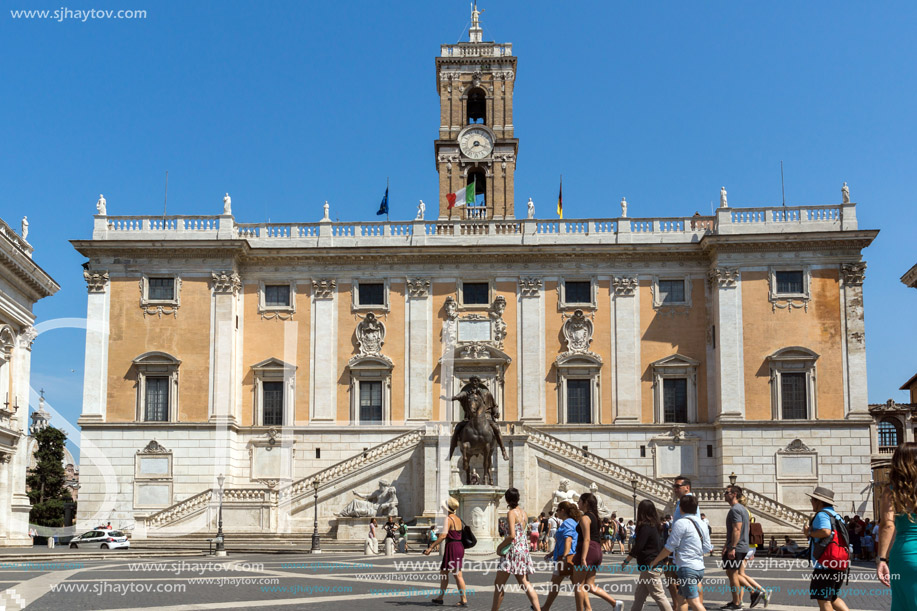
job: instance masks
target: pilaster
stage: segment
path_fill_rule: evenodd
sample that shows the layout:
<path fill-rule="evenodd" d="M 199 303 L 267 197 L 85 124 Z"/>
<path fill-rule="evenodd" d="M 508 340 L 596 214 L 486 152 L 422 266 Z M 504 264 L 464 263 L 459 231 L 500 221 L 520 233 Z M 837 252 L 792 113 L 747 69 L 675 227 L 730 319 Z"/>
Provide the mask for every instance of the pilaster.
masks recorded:
<path fill-rule="evenodd" d="M 211 421 L 236 422 L 235 412 L 236 371 L 237 350 L 241 337 L 236 328 L 235 320 L 237 313 L 238 297 L 242 282 L 238 272 L 230 271 L 211 272 L 212 305 L 211 314 L 211 368 L 209 417 Z"/>
<path fill-rule="evenodd" d="M 541 278 L 519 278 L 518 325 L 518 354 L 519 368 L 517 413 L 522 421 L 545 422 L 545 385 L 539 381 L 545 380 L 545 337 L 543 283 Z"/>
<path fill-rule="evenodd" d="M 337 354 L 336 281 L 331 279 L 312 280 L 312 317 L 310 351 L 311 353 L 310 366 L 312 370 L 310 378 L 313 382 L 311 386 L 311 398 L 310 421 L 315 422 L 334 422 L 336 418 L 337 394 Z"/>
<path fill-rule="evenodd" d="M 407 279 L 406 304 L 407 320 L 405 326 L 405 341 L 406 387 L 405 395 L 407 402 L 404 418 L 409 421 L 428 421 L 432 419 L 432 383 L 429 377 L 429 364 L 433 361 L 432 354 L 433 350 L 432 321 L 433 314 L 430 293 L 431 281 L 427 278 Z"/>
<path fill-rule="evenodd" d="M 614 380 L 615 406 L 614 423 L 639 423 L 641 415 L 640 371 L 641 367 L 639 301 L 639 282 L 637 276 L 617 276 L 612 279 L 613 297 L 614 361 L 615 365 Z"/>
<path fill-rule="evenodd" d="M 715 355 L 718 372 L 716 394 L 716 420 L 744 420 L 745 414 L 744 357 L 742 311 L 741 276 L 738 268 L 720 266 L 712 269 L 708 275 L 708 280 L 711 284 L 715 325 L 717 338 Z"/>
<path fill-rule="evenodd" d="M 855 262 L 842 264 L 841 269 L 842 289 L 846 333 L 844 338 L 846 349 L 846 363 L 845 361 L 848 400 L 846 403 L 848 410 L 844 417 L 852 419 L 862 419 L 871 420 L 868 407 L 864 307 L 862 289 L 865 276 L 866 262 Z"/>
<path fill-rule="evenodd" d="M 86 343 L 84 366 L 84 376 L 81 420 L 102 422 L 106 417 L 108 360 L 110 308 L 110 285 L 108 272 L 103 270 L 86 270 L 83 274 L 87 284 L 88 295 L 87 302 Z"/>

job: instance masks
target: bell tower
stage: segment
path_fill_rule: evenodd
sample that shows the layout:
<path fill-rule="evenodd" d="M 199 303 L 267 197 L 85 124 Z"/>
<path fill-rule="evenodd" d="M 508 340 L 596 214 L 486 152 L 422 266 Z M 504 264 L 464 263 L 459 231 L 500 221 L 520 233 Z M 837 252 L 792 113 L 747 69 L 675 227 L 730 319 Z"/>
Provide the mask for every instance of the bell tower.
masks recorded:
<path fill-rule="evenodd" d="M 513 126 L 513 93 L 516 65 L 511 43 L 484 42 L 480 21 L 481 12 L 474 3 L 468 42 L 441 46 L 441 55 L 436 58 L 437 88 L 440 97 L 441 119 L 438 139 L 434 141 L 436 167 L 439 174 L 439 219 L 449 219 L 450 215 L 448 196 L 474 183 L 476 203 L 451 209 L 451 218 L 501 219 L 514 217 L 514 174 L 518 145 Z"/>

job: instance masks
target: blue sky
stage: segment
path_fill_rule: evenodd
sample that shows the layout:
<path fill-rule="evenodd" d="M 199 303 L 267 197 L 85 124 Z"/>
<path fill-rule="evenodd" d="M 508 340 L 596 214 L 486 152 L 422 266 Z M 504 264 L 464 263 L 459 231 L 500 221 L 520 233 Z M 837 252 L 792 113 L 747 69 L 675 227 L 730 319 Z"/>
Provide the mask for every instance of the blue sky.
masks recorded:
<path fill-rule="evenodd" d="M 104 192 L 110 214 L 162 214 L 165 173 L 169 171 L 169 214 L 217 214 L 228 190 L 239 222 L 319 220 L 323 200 L 330 201 L 332 219 L 372 219 L 389 177 L 392 219 L 411 219 L 421 198 L 435 208 L 438 184 L 431 154 L 439 123 L 434 64 L 439 45 L 464 39 L 470 13 L 466 1 L 216 3 L 136 0 L 71 5 L 11 0 L 0 14 L 0 185 L 0 216 L 16 228 L 27 213 L 35 258 L 63 287 L 35 308 L 41 321 L 84 317 L 87 297 L 78 256 L 67 240 L 90 237 L 95 200 Z M 917 259 L 913 236 L 917 124 L 914 111 L 917 4 L 901 2 L 565 2 L 484 0 L 484 39 L 511 42 L 518 59 L 514 122 L 520 143 L 516 188 L 517 205 L 533 197 L 539 217 L 550 217 L 562 172 L 566 218 L 617 216 L 620 197 L 627 196 L 631 217 L 707 215 L 723 184 L 733 206 L 780 204 L 780 160 L 784 162 L 788 205 L 838 203 L 842 181 L 848 181 L 861 226 L 882 231 L 864 255 L 869 264 L 865 289 L 870 402 L 908 398 L 897 388 L 917 371 L 913 345 L 917 330 L 917 293 L 897 280 Z M 74 423 L 81 406 L 83 331 L 63 326 L 39 336 L 33 352 L 33 387 L 46 389 L 50 405 Z M 13 20 L 7 9 L 62 8 L 146 9 L 144 20 Z"/>

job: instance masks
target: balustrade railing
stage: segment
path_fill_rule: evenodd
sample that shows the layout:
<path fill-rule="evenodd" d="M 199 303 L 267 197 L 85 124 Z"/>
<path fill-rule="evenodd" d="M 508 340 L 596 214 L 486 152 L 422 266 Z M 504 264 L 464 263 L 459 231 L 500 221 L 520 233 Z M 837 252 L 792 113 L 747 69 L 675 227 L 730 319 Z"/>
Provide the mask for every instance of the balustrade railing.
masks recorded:
<path fill-rule="evenodd" d="M 353 246 L 365 244 L 383 245 L 388 241 L 399 244 L 435 244 L 439 238 L 482 238 L 499 243 L 555 244 L 566 243 L 625 243 L 694 242 L 708 234 L 764 233 L 776 231 L 818 231 L 857 229 L 854 203 L 830 206 L 719 208 L 714 216 L 701 216 L 666 218 L 562 219 L 497 219 L 477 218 L 479 211 L 464 211 L 461 218 L 383 222 L 235 223 L 232 216 L 97 216 L 93 239 L 164 239 L 240 238 L 259 242 L 288 241 L 298 246 Z M 0 230 L 25 248 L 27 244 L 4 225 Z"/>

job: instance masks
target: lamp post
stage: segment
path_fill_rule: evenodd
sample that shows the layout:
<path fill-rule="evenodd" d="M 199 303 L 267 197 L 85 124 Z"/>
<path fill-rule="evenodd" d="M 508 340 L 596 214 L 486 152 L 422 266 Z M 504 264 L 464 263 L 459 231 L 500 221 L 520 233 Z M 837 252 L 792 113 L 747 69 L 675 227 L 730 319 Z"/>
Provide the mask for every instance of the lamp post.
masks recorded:
<path fill-rule="evenodd" d="M 737 479 L 737 475 L 733 471 L 729 476 L 730 485 L 734 486 L 736 483 Z"/>
<path fill-rule="evenodd" d="M 311 554 L 317 554 L 321 553 L 320 542 L 318 531 L 318 490 L 319 482 L 316 478 L 313 483 L 314 489 L 314 521 L 312 538 L 311 543 Z"/>
<path fill-rule="evenodd" d="M 633 514 L 635 523 L 636 523 L 637 509 L 637 493 L 636 491 L 638 482 L 636 478 L 632 478 L 631 482 L 633 494 Z"/>
<path fill-rule="evenodd" d="M 224 537 L 222 529 L 223 522 L 222 517 L 223 489 L 225 478 L 222 473 L 218 476 L 219 494 L 218 521 L 218 531 L 214 541 L 215 543 L 215 552 L 217 556 L 222 556 L 226 555 L 224 544 Z"/>

